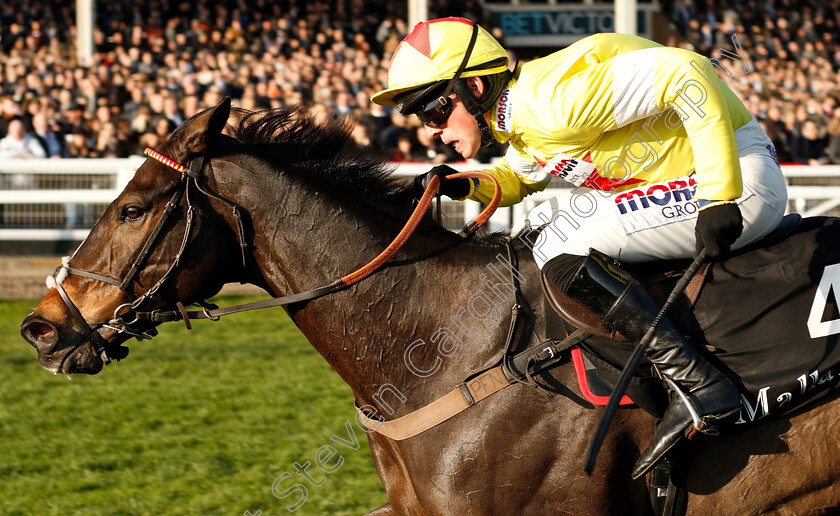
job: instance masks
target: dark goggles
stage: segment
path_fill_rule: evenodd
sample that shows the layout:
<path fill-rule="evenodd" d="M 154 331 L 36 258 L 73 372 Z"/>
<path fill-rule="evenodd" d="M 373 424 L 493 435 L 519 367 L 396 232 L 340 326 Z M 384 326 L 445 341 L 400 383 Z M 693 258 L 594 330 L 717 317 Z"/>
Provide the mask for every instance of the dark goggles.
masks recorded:
<path fill-rule="evenodd" d="M 423 125 L 433 128 L 438 128 L 446 122 L 451 114 L 453 109 L 453 99 L 443 96 L 438 96 L 415 113 Z"/>

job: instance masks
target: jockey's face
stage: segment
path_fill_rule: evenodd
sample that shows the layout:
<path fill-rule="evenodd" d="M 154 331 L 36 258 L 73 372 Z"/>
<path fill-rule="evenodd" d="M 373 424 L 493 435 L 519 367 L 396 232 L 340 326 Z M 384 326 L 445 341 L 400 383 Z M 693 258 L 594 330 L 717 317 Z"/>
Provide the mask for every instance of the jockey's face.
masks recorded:
<path fill-rule="evenodd" d="M 431 138 L 440 138 L 443 143 L 454 146 L 455 150 L 466 159 L 472 158 L 481 146 L 481 134 L 476 120 L 467 110 L 454 93 L 449 96 L 453 104 L 452 111 L 447 120 L 437 127 L 424 126 L 427 133 Z"/>

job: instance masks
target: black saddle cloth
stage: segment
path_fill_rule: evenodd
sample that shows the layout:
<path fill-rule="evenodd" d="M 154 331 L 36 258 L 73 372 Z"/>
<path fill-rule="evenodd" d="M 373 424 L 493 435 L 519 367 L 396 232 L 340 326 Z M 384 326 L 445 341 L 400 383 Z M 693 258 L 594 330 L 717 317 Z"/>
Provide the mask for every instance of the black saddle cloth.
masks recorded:
<path fill-rule="evenodd" d="M 699 347 L 705 346 L 709 350 L 708 357 L 740 387 L 745 407 L 737 417 L 736 424 L 745 424 L 790 411 L 830 391 L 840 380 L 840 313 L 836 296 L 840 286 L 840 219 L 817 217 L 804 220 L 788 238 L 771 240 L 763 245 L 735 253 L 723 261 L 711 264 L 702 287 L 693 307 L 685 296 L 672 306 L 669 317 Z M 591 336 L 581 346 L 608 381 L 614 382 L 635 345 Z M 649 366 L 644 364 L 628 392 L 641 407 L 655 415 L 660 415 L 667 402 L 657 382 L 650 382 Z M 679 278 L 663 279 L 663 269 L 673 270 L 674 263 L 632 267 L 633 271 L 649 288 L 654 297 L 662 303 Z"/>

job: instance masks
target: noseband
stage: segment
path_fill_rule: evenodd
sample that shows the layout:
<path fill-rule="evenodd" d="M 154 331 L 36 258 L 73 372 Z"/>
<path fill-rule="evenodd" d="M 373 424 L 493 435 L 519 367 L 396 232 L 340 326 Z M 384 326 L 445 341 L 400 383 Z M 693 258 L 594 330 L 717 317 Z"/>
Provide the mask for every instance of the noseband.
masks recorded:
<path fill-rule="evenodd" d="M 207 196 L 222 202 L 231 208 L 237 224 L 243 267 L 246 262 L 246 247 L 240 209 L 238 205 L 220 197 L 202 187 L 199 181 L 207 154 L 202 154 L 190 161 L 189 166 L 184 166 L 150 148 L 146 148 L 144 152 L 147 156 L 160 162 L 181 173 L 180 183 L 172 197 L 166 204 L 163 213 L 138 254 L 125 277 L 121 281 L 107 276 L 69 267 L 69 258 L 62 259 L 62 265 L 47 280 L 47 286 L 56 289 L 74 319 L 91 342 L 105 364 L 110 363 L 110 358 L 122 359 L 127 355 L 126 348 L 107 341 L 99 332 L 102 327 L 140 339 L 150 339 L 157 334 L 157 329 L 138 330 L 131 327 L 141 319 L 136 318 L 132 321 L 126 321 L 120 313 L 127 313 L 137 308 L 145 301 L 153 297 L 178 266 L 190 238 L 194 217 L 194 206 L 190 197 L 190 185 Z M 182 196 L 186 197 L 187 205 L 185 230 L 179 249 L 172 263 L 162 277 L 142 295 L 135 299 L 129 289 L 154 246 L 159 236 L 175 209 L 180 203 Z M 76 275 L 104 282 L 115 286 L 125 293 L 129 301 L 117 307 L 111 320 L 91 327 L 81 314 L 61 284 L 69 275 Z M 183 312 L 183 305 L 178 301 L 179 310 Z"/>

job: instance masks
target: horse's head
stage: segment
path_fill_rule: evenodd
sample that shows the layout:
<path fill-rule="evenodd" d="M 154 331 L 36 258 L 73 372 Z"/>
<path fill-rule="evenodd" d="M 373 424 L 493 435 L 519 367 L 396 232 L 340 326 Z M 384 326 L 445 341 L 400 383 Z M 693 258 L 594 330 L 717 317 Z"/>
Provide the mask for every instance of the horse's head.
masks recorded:
<path fill-rule="evenodd" d="M 52 372 L 97 374 L 111 358 L 122 359 L 129 350 L 120 345 L 132 337 L 145 338 L 154 333 L 155 321 L 134 321 L 137 311 L 176 306 L 177 302 L 190 303 L 214 295 L 225 282 L 233 280 L 239 269 L 226 261 L 240 255 L 233 229 L 218 222 L 225 217 L 210 206 L 233 205 L 209 192 L 206 166 L 230 114 L 230 100 L 225 98 L 219 105 L 196 116 L 179 127 L 169 140 L 140 167 L 125 189 L 106 210 L 77 251 L 47 281 L 51 289 L 32 314 L 25 319 L 21 329 L 22 336 L 37 349 L 39 362 Z"/>

